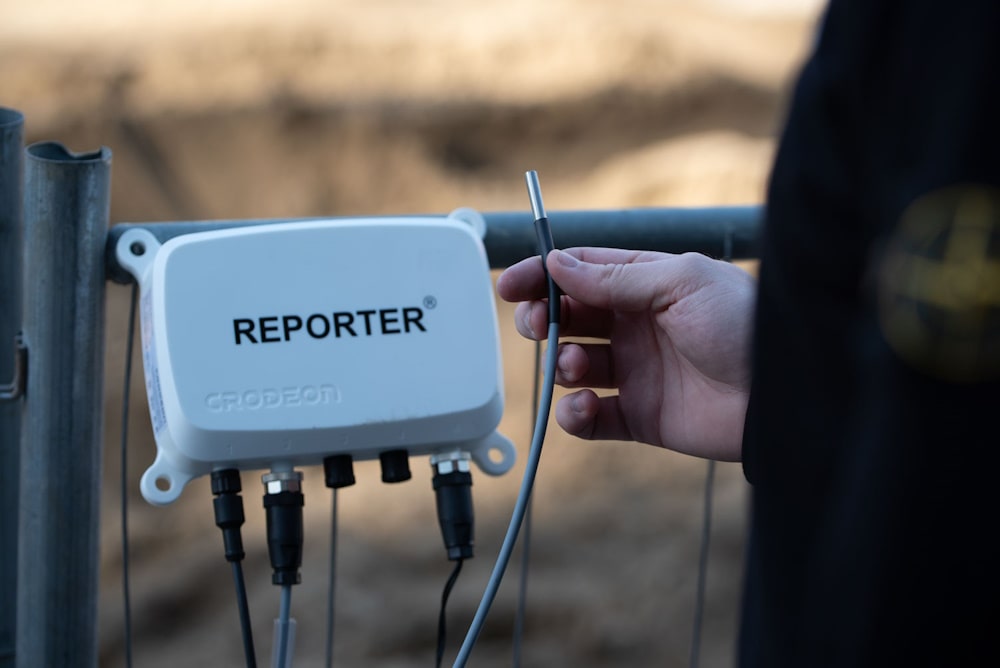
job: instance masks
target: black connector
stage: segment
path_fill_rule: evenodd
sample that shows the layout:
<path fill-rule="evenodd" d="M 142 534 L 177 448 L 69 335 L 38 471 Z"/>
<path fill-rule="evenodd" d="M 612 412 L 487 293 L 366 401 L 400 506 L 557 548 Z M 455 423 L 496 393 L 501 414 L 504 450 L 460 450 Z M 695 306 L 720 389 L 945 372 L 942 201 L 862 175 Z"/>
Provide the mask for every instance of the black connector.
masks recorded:
<path fill-rule="evenodd" d="M 449 560 L 463 560 L 473 557 L 474 533 L 474 515 L 471 490 L 472 482 L 468 453 L 454 452 L 446 454 L 433 456 L 430 461 L 434 471 L 432 482 L 435 493 L 437 513 L 442 536 Z"/>
<path fill-rule="evenodd" d="M 393 483 L 402 482 L 412 478 L 408 459 L 409 455 L 407 450 L 402 449 L 379 452 L 379 458 L 382 472 L 381 476 L 384 483 Z"/>
<path fill-rule="evenodd" d="M 225 557 L 228 562 L 240 561 L 245 557 L 240 530 L 245 521 L 243 501 L 240 495 L 241 489 L 240 472 L 236 469 L 215 470 L 211 474 L 211 489 L 214 496 L 213 503 L 216 524 L 223 533 Z"/>
<path fill-rule="evenodd" d="M 213 503 L 216 525 L 222 530 L 224 543 L 225 557 L 231 564 L 237 596 L 237 602 L 247 668 L 257 668 L 253 637 L 245 584 L 241 563 L 245 556 L 240 530 L 245 521 L 241 488 L 240 474 L 238 469 L 225 469 L 211 472 L 211 489 L 214 496 Z"/>
<path fill-rule="evenodd" d="M 289 472 L 272 472 L 261 476 L 266 492 L 263 498 L 263 504 L 265 509 L 268 550 L 273 571 L 272 583 L 276 585 L 290 585 L 299 584 L 301 580 L 300 569 L 302 561 L 304 536 L 303 523 L 304 497 L 301 490 L 302 473 L 294 470 Z"/>
<path fill-rule="evenodd" d="M 353 461 L 351 455 L 346 454 L 328 456 L 324 458 L 323 463 L 325 478 L 325 484 L 328 488 L 337 489 L 349 486 L 354 485 L 356 481 L 353 469 Z"/>

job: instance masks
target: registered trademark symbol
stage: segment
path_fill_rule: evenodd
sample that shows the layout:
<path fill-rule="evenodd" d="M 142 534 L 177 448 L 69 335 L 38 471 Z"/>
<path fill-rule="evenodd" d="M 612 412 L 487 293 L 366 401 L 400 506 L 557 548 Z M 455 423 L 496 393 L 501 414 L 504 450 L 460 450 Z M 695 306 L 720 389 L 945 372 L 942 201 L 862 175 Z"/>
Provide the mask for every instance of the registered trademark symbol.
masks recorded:
<path fill-rule="evenodd" d="M 432 309 L 436 308 L 437 304 L 437 300 L 434 296 L 428 295 L 423 299 L 423 303 L 424 307 L 428 309 Z"/>

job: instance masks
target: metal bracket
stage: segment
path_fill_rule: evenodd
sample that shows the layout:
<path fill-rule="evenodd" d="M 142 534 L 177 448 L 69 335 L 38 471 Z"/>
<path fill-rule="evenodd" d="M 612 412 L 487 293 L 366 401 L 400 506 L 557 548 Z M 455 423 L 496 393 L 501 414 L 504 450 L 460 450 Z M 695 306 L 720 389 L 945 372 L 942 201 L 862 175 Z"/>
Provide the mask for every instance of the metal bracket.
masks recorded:
<path fill-rule="evenodd" d="M 22 335 L 20 333 L 14 336 L 14 361 L 13 378 L 9 384 L 0 384 L 0 402 L 14 401 L 24 396 L 26 388 L 27 376 L 28 350 L 24 343 Z"/>

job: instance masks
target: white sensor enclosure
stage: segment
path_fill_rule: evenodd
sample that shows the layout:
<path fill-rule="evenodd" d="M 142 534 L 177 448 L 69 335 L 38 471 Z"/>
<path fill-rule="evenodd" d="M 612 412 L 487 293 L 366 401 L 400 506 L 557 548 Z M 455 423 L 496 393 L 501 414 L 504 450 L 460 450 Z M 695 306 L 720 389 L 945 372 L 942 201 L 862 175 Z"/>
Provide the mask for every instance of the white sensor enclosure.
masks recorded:
<path fill-rule="evenodd" d="M 490 272 L 482 240 L 486 227 L 479 213 L 464 208 L 447 217 L 341 219 L 246 226 L 178 236 L 162 244 L 141 226 L 122 233 L 116 247 L 117 258 L 139 283 L 143 360 L 150 413 L 158 454 L 139 484 L 146 500 L 159 506 L 176 500 L 189 480 L 220 468 L 273 469 L 320 463 L 327 455 L 348 454 L 357 460 L 377 458 L 380 452 L 404 449 L 413 455 L 465 450 L 484 472 L 497 476 L 511 469 L 516 453 L 510 441 L 495 431 L 503 411 L 503 387 L 497 318 Z"/>

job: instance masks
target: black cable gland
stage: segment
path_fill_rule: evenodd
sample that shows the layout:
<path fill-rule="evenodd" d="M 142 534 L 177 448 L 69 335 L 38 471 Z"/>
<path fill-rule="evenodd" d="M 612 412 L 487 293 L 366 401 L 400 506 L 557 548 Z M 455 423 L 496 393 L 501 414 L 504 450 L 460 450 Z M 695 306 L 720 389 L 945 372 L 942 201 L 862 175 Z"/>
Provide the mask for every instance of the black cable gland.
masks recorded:
<path fill-rule="evenodd" d="M 408 455 L 408 451 L 404 449 L 380 452 L 379 457 L 382 470 L 382 481 L 385 483 L 393 483 L 402 482 L 408 480 L 412 477 L 409 465 Z"/>
<path fill-rule="evenodd" d="M 325 477 L 325 483 L 328 488 L 336 489 L 354 485 L 356 481 L 353 469 L 353 461 L 351 455 L 347 454 L 327 456 L 323 461 Z"/>
<path fill-rule="evenodd" d="M 299 584 L 301 580 L 300 569 L 302 561 L 304 534 L 303 527 L 303 516 L 304 496 L 299 492 L 284 491 L 264 496 L 263 504 L 266 512 L 266 527 L 269 557 L 273 571 L 272 583 L 276 585 L 288 585 Z"/>
<path fill-rule="evenodd" d="M 224 469 L 211 472 L 211 488 L 213 495 L 228 494 L 239 494 L 241 491 L 241 483 L 240 474 L 238 469 Z"/>
<path fill-rule="evenodd" d="M 474 516 L 471 491 L 472 481 L 471 473 L 467 471 L 454 471 L 444 474 L 435 473 L 432 482 L 435 493 L 438 519 L 449 561 L 473 558 L 474 530 Z"/>
<path fill-rule="evenodd" d="M 226 559 L 231 562 L 242 560 L 245 556 L 240 529 L 245 520 L 242 497 L 238 495 L 229 493 L 216 496 L 213 500 L 216 524 L 222 531 Z"/>
<path fill-rule="evenodd" d="M 216 526 L 222 531 L 224 543 L 225 557 L 228 562 L 241 561 L 245 556 L 240 529 L 245 521 L 242 497 L 238 494 L 241 490 L 240 472 L 236 469 L 225 469 L 211 472 L 211 488 L 214 495 L 213 503 Z"/>

